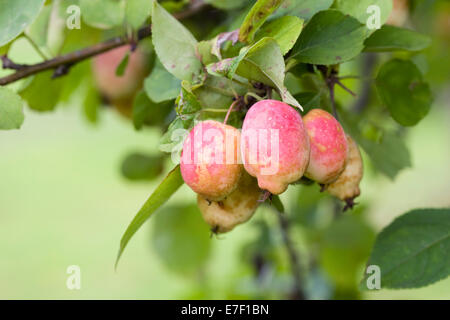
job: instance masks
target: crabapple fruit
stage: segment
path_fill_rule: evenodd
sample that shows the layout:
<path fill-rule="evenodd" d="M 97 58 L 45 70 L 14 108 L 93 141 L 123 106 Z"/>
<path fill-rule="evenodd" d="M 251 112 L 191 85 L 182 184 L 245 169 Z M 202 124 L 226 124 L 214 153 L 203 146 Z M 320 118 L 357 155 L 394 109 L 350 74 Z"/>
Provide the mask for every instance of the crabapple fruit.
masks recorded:
<path fill-rule="evenodd" d="M 138 48 L 133 52 L 130 53 L 128 63 L 124 74 L 121 76 L 116 75 L 116 69 L 124 57 L 130 49 L 128 45 L 125 45 L 97 56 L 93 60 L 93 72 L 96 84 L 99 90 L 110 103 L 115 106 L 120 113 L 126 116 L 131 116 L 133 99 L 136 93 L 142 88 L 144 80 L 148 73 L 149 66 L 147 54 L 142 50 Z"/>
<path fill-rule="evenodd" d="M 253 215 L 260 202 L 258 201 L 261 194 L 261 191 L 258 186 L 257 180 L 249 175 L 248 173 L 244 172 L 241 177 L 237 189 L 234 191 L 223 200 L 218 202 L 212 202 L 205 197 L 199 194 L 197 197 L 198 206 L 204 219 L 211 227 L 214 233 L 224 233 L 230 231 L 236 226 L 249 220 Z"/>
<path fill-rule="evenodd" d="M 274 100 L 262 100 L 253 105 L 248 111 L 244 120 L 241 137 L 241 152 L 244 162 L 244 167 L 249 174 L 257 178 L 259 187 L 273 194 L 281 194 L 286 190 L 289 184 L 297 181 L 303 176 L 309 160 L 309 140 L 300 115 L 294 108 L 282 102 Z"/>
<path fill-rule="evenodd" d="M 363 175 L 363 167 L 362 158 L 358 146 L 352 138 L 347 134 L 348 149 L 346 165 L 344 170 L 337 180 L 325 186 L 326 190 L 331 194 L 342 200 L 347 202 L 347 207 L 353 207 L 353 199 L 360 195 L 360 190 L 359 185 Z"/>
<path fill-rule="evenodd" d="M 180 162 L 180 167 L 182 176 L 186 184 L 194 191 L 211 201 L 218 201 L 223 199 L 236 188 L 243 169 L 240 159 L 239 151 L 240 149 L 240 134 L 239 130 L 231 126 L 212 120 L 207 120 L 199 123 L 192 129 L 184 142 Z"/>
<path fill-rule="evenodd" d="M 341 174 L 344 169 L 347 155 L 347 140 L 343 129 L 339 123 L 332 115 L 325 111 L 320 109 L 312 109 L 304 116 L 303 120 L 309 137 L 310 147 L 310 156 L 309 163 L 304 176 L 321 184 L 325 184 L 330 183 L 336 179 Z"/>

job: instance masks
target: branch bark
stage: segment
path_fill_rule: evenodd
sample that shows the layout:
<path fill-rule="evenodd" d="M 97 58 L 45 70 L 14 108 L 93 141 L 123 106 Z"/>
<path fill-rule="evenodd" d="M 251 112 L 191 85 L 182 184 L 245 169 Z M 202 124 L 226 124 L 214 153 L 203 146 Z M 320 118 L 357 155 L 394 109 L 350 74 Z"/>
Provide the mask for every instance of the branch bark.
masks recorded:
<path fill-rule="evenodd" d="M 116 37 L 95 45 L 70 53 L 32 65 L 19 65 L 15 64 L 5 56 L 1 57 L 3 62 L 7 61 L 7 64 L 3 63 L 3 68 L 8 68 L 16 70 L 16 72 L 4 77 L 0 78 L 0 86 L 4 86 L 19 80 L 35 74 L 49 70 L 55 70 L 53 77 L 58 77 L 67 74 L 70 68 L 74 65 L 84 60 L 127 44 L 132 44 L 136 41 L 139 41 L 151 35 L 151 26 L 146 26 L 138 30 L 137 35 L 137 39 L 132 39 L 127 36 Z M 186 10 L 173 15 L 178 19 L 185 19 L 197 13 L 205 7 L 205 3 L 201 0 L 193 0 Z"/>

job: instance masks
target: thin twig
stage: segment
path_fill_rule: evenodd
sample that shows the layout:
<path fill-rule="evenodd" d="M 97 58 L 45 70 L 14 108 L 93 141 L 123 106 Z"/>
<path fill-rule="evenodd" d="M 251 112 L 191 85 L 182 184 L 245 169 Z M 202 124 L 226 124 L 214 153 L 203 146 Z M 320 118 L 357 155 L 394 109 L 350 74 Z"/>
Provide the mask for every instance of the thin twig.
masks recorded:
<path fill-rule="evenodd" d="M 284 213 L 282 213 L 276 210 L 282 235 L 283 236 L 283 240 L 287 249 L 289 257 L 291 264 L 292 273 L 295 281 L 294 294 L 295 299 L 302 300 L 306 299 L 302 284 L 301 267 L 299 262 L 299 258 L 293 243 L 289 235 L 289 222 Z"/>
<path fill-rule="evenodd" d="M 133 39 L 127 36 L 116 37 L 83 49 L 47 60 L 33 65 L 23 65 L 18 68 L 15 68 L 16 72 L 7 76 L 0 78 L 0 86 L 6 85 L 35 74 L 49 70 L 55 70 L 53 77 L 61 76 L 68 73 L 69 69 L 74 65 L 84 60 L 135 41 L 139 41 L 151 35 L 151 26 L 146 26 L 138 30 L 136 39 Z M 189 7 L 184 11 L 174 14 L 177 19 L 184 19 L 199 12 L 206 4 L 201 0 L 193 0 Z"/>
<path fill-rule="evenodd" d="M 335 81 L 336 85 L 337 84 L 343 89 L 349 93 L 354 97 L 356 97 L 356 94 L 343 84 L 342 83 L 340 80 L 336 78 Z"/>
<path fill-rule="evenodd" d="M 223 122 L 223 124 L 227 124 L 227 122 L 232 110 L 233 110 L 234 106 L 238 103 L 238 100 L 235 100 L 230 106 L 226 114 L 225 118 Z"/>

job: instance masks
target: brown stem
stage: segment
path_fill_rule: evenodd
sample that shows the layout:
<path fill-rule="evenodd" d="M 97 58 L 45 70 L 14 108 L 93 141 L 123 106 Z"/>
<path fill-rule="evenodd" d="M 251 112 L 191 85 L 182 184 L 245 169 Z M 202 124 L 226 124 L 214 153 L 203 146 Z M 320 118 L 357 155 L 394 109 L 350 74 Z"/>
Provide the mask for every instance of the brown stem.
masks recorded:
<path fill-rule="evenodd" d="M 132 43 L 134 41 L 139 41 L 151 35 L 151 26 L 146 26 L 138 30 L 137 35 L 137 39 L 131 39 L 127 36 L 116 37 L 83 49 L 47 60 L 33 65 L 15 65 L 16 69 L 11 67 L 13 62 L 11 60 L 7 59 L 10 63 L 5 65 L 5 59 L 2 58 L 3 63 L 3 68 L 11 68 L 17 70 L 16 72 L 7 76 L 0 78 L 0 86 L 6 85 L 35 74 L 49 70 L 55 70 L 53 78 L 67 74 L 70 68 L 74 65 L 84 60 L 121 46 Z M 184 19 L 200 11 L 206 4 L 201 0 L 193 0 L 186 10 L 173 15 L 178 19 Z"/>
<path fill-rule="evenodd" d="M 228 119 L 233 109 L 238 102 L 238 100 L 235 100 L 230 106 L 226 114 L 225 118 L 223 122 L 223 124 L 227 124 Z"/>
<path fill-rule="evenodd" d="M 298 300 L 304 300 L 306 299 L 302 284 L 301 267 L 299 262 L 299 258 L 296 251 L 295 247 L 289 235 L 289 222 L 284 213 L 282 213 L 276 210 L 284 242 L 288 252 L 289 257 L 291 264 L 292 273 L 294 278 L 294 298 Z"/>

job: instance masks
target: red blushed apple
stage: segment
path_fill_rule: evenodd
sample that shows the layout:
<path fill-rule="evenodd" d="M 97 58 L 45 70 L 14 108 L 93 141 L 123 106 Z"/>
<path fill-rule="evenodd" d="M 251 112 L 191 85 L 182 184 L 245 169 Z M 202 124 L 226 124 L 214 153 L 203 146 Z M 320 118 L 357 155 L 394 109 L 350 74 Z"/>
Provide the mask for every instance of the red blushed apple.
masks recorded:
<path fill-rule="evenodd" d="M 320 109 L 313 109 L 304 116 L 304 122 L 310 143 L 310 156 L 309 163 L 304 176 L 321 184 L 326 184 L 332 182 L 341 174 L 344 169 L 347 155 L 347 140 L 343 129 L 339 123 L 332 115 L 325 111 Z"/>
<path fill-rule="evenodd" d="M 180 167 L 183 179 L 190 188 L 210 201 L 220 201 L 236 189 L 239 180 L 243 170 L 239 154 L 240 134 L 239 130 L 231 126 L 213 120 L 201 121 L 190 132 L 184 143 L 180 163 Z"/>
<path fill-rule="evenodd" d="M 300 114 L 292 107 L 282 102 L 274 100 L 262 100 L 253 105 L 248 111 L 243 123 L 241 139 L 241 153 L 244 160 L 244 167 L 249 174 L 257 178 L 259 187 L 273 194 L 281 194 L 286 190 L 289 184 L 297 181 L 302 177 L 307 166 L 309 158 L 309 141 Z"/>
<path fill-rule="evenodd" d="M 118 111 L 127 116 L 131 116 L 133 99 L 136 93 L 142 88 L 144 80 L 148 74 L 149 68 L 148 56 L 141 49 L 137 48 L 134 52 L 130 52 L 130 46 L 126 45 L 101 54 L 95 57 L 92 64 L 95 81 L 98 88 L 108 101 L 118 109 Z M 124 74 L 121 76 L 116 75 L 116 69 L 129 51 L 130 53 L 128 63 Z"/>

